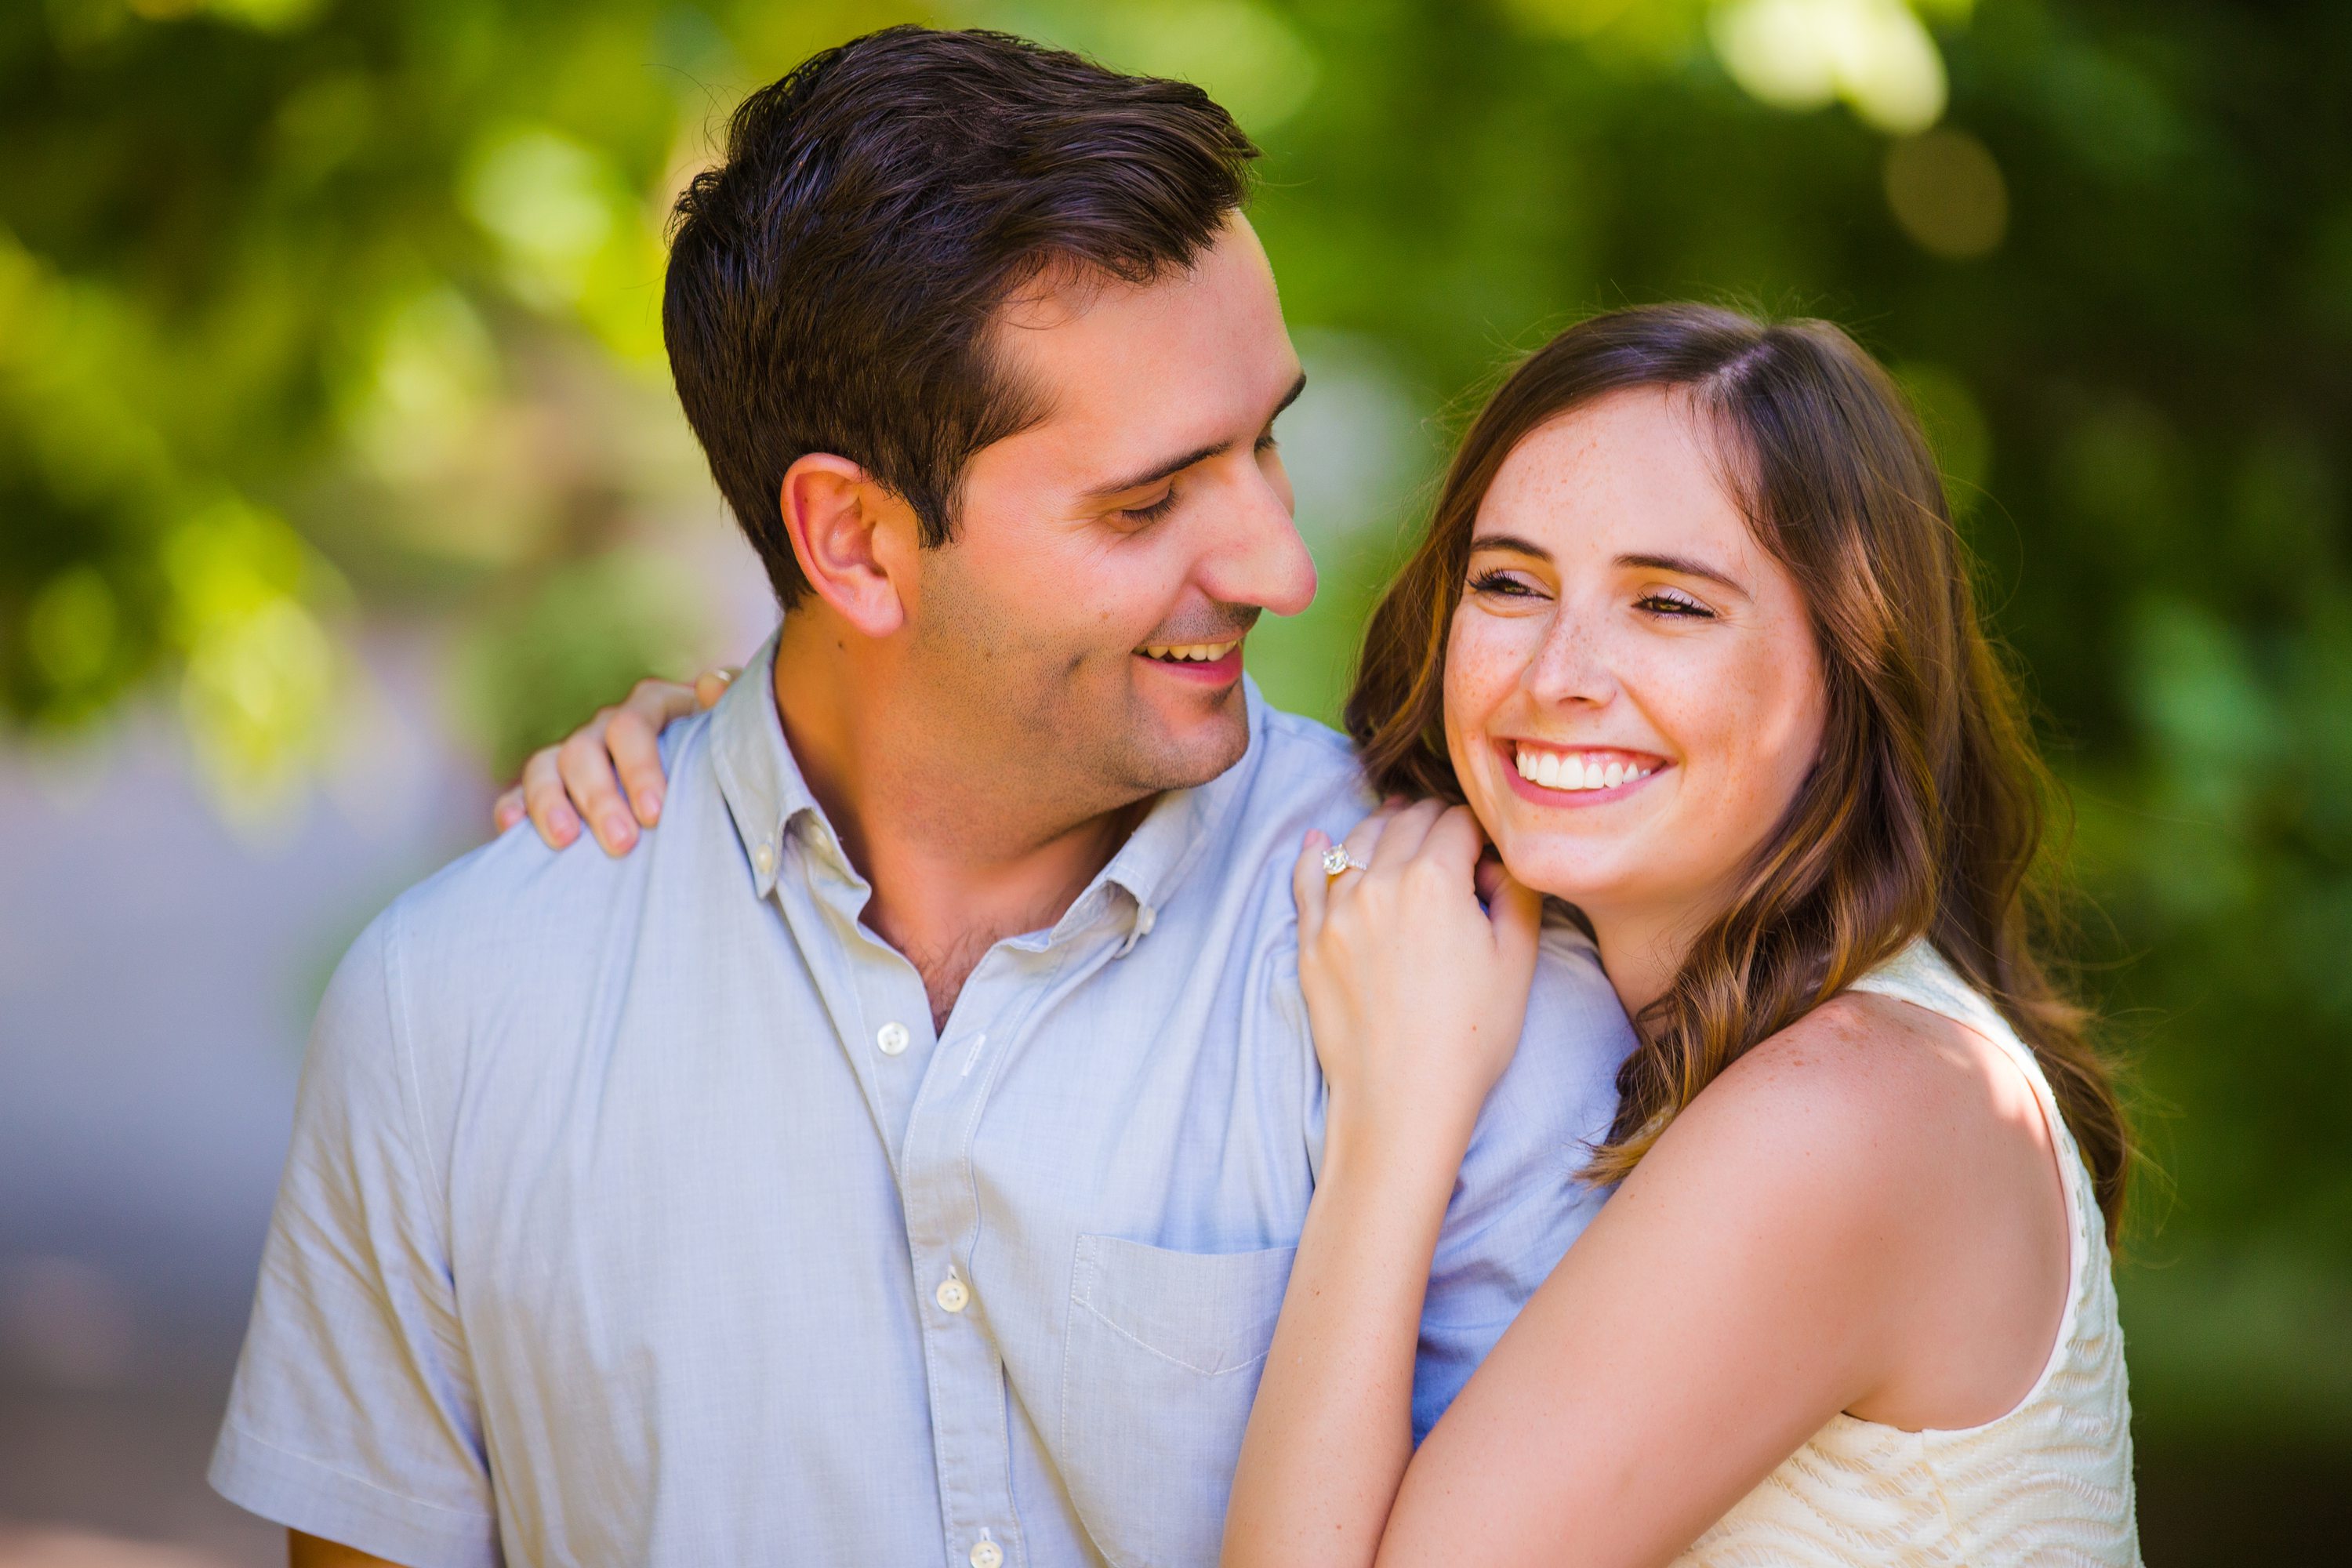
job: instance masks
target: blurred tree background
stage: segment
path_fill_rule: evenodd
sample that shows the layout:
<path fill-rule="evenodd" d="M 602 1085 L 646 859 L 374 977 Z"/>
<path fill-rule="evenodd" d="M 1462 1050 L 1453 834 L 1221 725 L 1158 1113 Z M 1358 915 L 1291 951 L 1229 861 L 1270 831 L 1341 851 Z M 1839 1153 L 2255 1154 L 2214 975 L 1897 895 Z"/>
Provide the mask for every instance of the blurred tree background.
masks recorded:
<path fill-rule="evenodd" d="M 664 541 L 719 508 L 669 395 L 657 332 L 664 216 L 740 96 L 817 48 L 895 19 L 1002 26 L 1209 87 L 1268 151 L 1255 208 L 1314 385 L 1284 429 L 1327 587 L 1316 609 L 1253 644 L 1270 696 L 1331 716 L 1357 626 L 1467 404 L 1511 356 L 1590 309 L 1675 296 L 1727 299 L 1841 320 L 1897 367 L 1936 436 L 2001 631 L 2029 669 L 2079 814 L 2071 865 L 2095 906 L 2079 956 L 2124 1051 L 2151 1154 L 2124 1273 L 2151 1557 L 2243 1562 L 2269 1520 L 2341 1518 L 2352 1436 L 2352 13 L 2332 0 L 973 0 L 921 9 L 824 0 L 16 0 L 0 11 L 0 700 L 21 746 L 86 733 L 134 700 L 170 700 L 224 813 L 252 821 L 295 808 L 368 686 L 353 637 L 373 618 L 423 619 L 446 629 L 451 702 L 500 768 L 651 667 L 678 670 L 710 649 L 695 586 Z"/>

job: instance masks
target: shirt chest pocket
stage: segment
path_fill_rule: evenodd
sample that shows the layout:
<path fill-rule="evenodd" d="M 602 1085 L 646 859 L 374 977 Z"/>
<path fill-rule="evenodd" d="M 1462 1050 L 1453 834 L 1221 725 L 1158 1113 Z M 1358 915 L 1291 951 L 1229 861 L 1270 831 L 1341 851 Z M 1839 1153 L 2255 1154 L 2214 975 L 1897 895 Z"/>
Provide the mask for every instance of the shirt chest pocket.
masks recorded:
<path fill-rule="evenodd" d="M 1073 1503 L 1094 1542 L 1114 1568 L 1164 1568 L 1216 1562 L 1234 1465 L 1295 1254 L 1291 1247 L 1221 1255 L 1178 1252 L 1108 1237 L 1081 1236 L 1076 1247 L 1064 1367 L 1059 1459 Z"/>

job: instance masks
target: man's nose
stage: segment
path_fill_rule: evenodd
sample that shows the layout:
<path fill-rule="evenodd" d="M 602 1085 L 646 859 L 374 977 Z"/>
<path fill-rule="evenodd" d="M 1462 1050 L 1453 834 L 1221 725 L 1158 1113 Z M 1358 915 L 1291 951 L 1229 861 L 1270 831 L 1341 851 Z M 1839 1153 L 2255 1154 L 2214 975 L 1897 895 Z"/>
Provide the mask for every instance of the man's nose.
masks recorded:
<path fill-rule="evenodd" d="M 1210 598 L 1226 604 L 1255 605 L 1279 616 L 1299 615 L 1311 604 L 1318 585 L 1315 563 L 1297 529 L 1287 499 L 1254 463 L 1230 493 L 1216 543 L 1200 568 L 1200 586 Z"/>

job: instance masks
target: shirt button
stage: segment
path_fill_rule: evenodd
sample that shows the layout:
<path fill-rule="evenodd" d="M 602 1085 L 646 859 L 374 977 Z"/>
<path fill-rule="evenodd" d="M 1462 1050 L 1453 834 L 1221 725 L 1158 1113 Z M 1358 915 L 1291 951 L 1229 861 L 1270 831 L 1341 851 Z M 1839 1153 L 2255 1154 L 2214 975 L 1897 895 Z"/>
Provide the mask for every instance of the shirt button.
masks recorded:
<path fill-rule="evenodd" d="M 961 1312 L 969 1303 L 970 1292 L 966 1285 L 959 1279 L 951 1275 L 941 1282 L 935 1292 L 935 1300 L 943 1310 L 952 1314 Z"/>
<path fill-rule="evenodd" d="M 772 872 L 775 864 L 775 851 L 771 844 L 763 842 L 754 849 L 753 859 L 757 871 L 763 876 Z"/>
<path fill-rule="evenodd" d="M 1000 1547 L 992 1541 L 983 1539 L 973 1545 L 970 1551 L 969 1559 L 972 1568 L 1000 1568 L 1003 1561 L 1003 1554 Z"/>
<path fill-rule="evenodd" d="M 910 1033 L 903 1024 L 891 1020 L 878 1029 L 877 1036 L 877 1047 L 884 1055 L 895 1057 L 904 1052 L 910 1042 Z"/>

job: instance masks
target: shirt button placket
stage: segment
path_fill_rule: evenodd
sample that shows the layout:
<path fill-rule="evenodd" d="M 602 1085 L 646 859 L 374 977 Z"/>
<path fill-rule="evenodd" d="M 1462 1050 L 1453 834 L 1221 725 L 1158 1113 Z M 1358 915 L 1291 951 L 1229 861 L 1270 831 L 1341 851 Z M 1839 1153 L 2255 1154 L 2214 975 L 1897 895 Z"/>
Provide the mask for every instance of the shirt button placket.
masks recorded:
<path fill-rule="evenodd" d="M 968 1161 L 980 1096 L 993 1075 L 966 1068 L 984 1059 L 973 1047 L 983 1036 L 960 1026 L 936 1047 L 904 1148 L 902 1175 L 911 1258 L 919 1288 L 928 1296 L 919 1317 L 931 1395 L 933 1435 L 949 1568 L 1001 1568 L 1024 1562 L 1011 1494 L 1003 1373 L 981 1291 L 964 1271 L 968 1260 L 961 1253 L 980 1234 Z M 958 1005 L 960 1017 L 978 1022 L 987 1014 L 986 976 L 975 976 Z"/>

